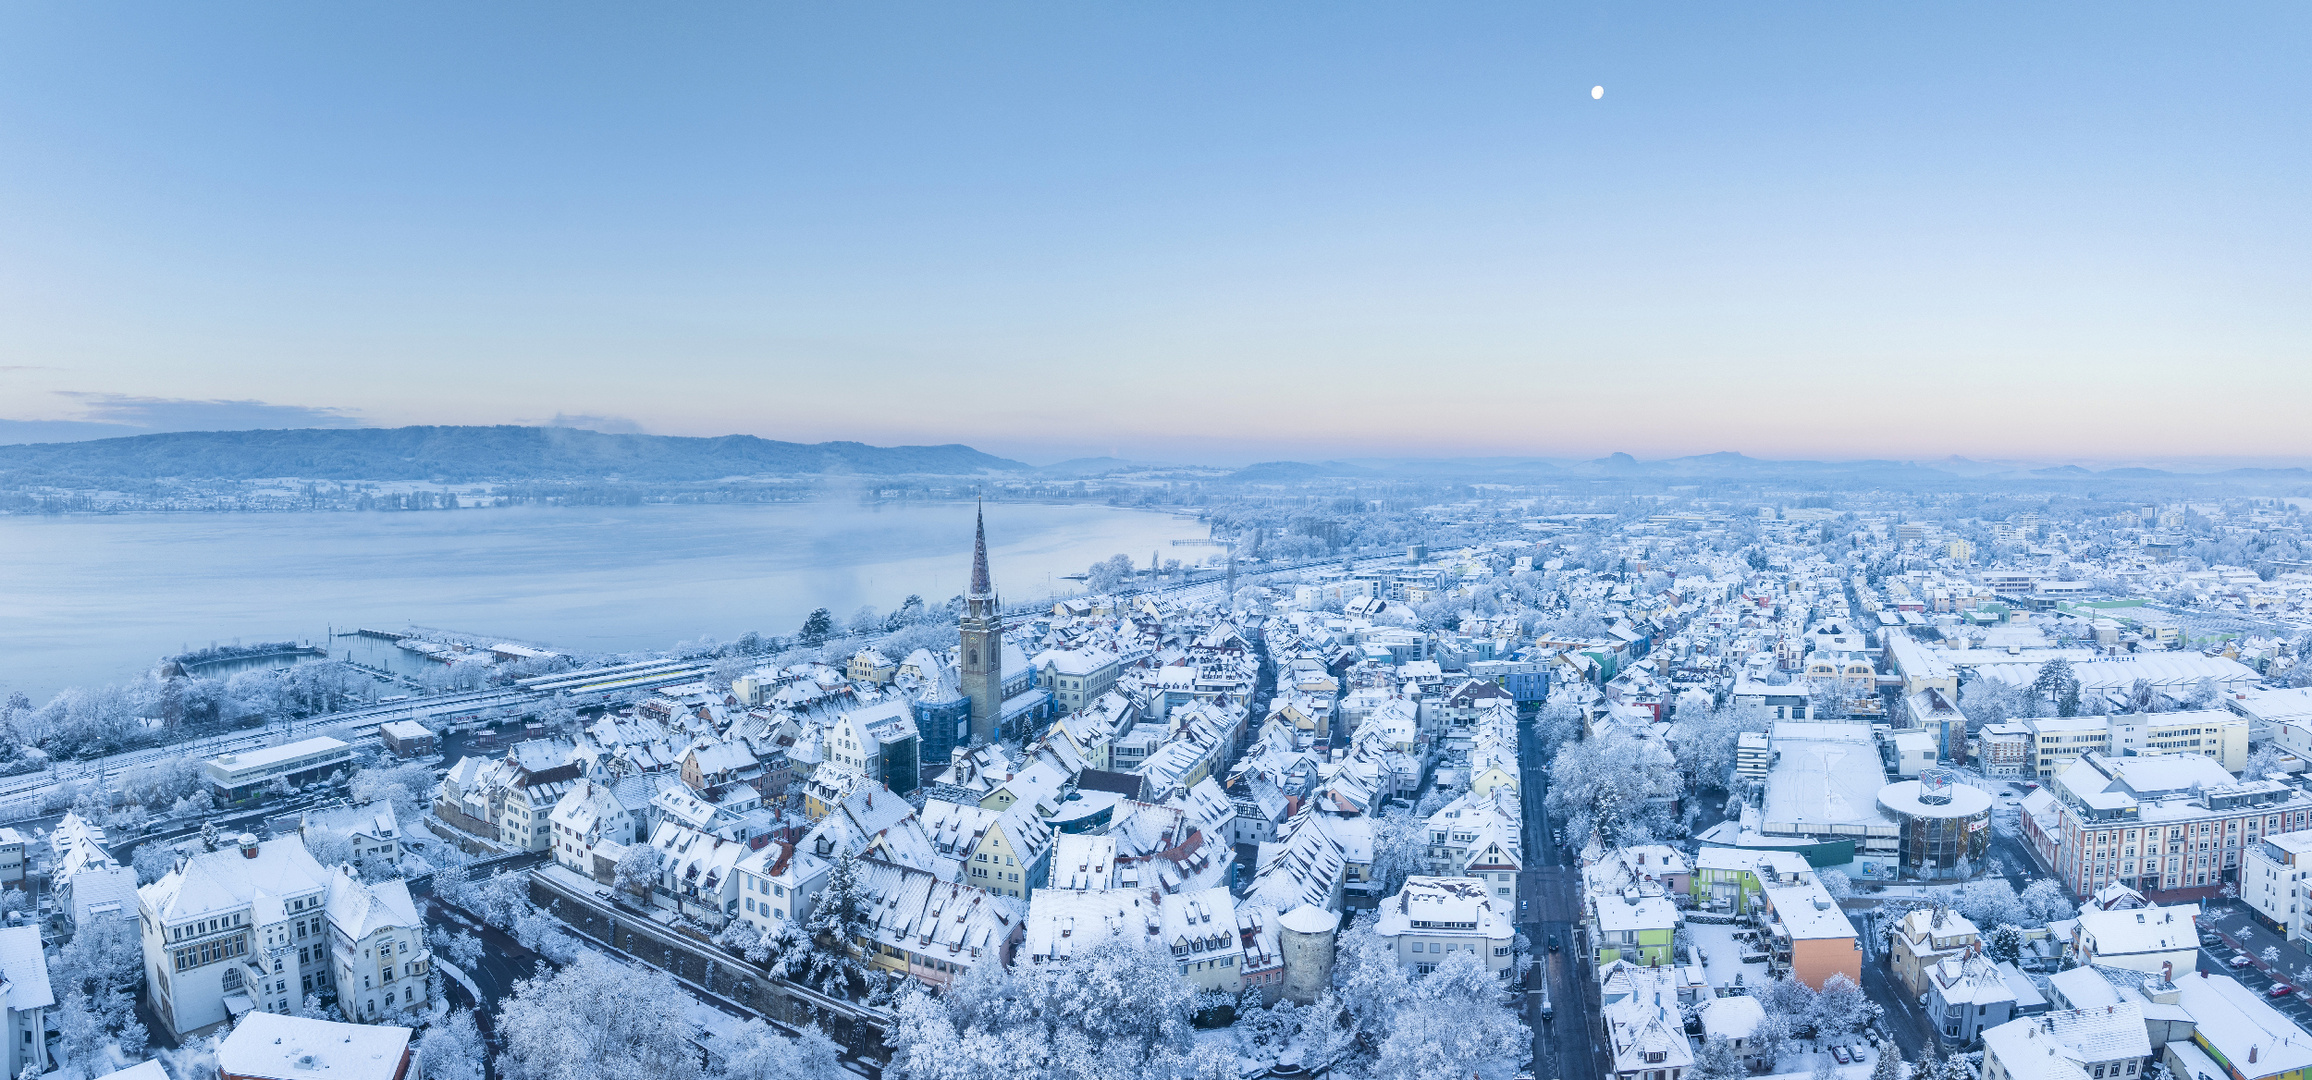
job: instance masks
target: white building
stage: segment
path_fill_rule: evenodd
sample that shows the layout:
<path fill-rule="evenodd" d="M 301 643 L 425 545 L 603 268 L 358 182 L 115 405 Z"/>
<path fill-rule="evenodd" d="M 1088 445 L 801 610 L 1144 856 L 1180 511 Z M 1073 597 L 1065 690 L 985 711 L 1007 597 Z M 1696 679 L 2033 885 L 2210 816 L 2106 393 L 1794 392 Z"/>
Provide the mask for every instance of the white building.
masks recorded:
<path fill-rule="evenodd" d="M 60 909 L 68 915 L 76 929 L 96 917 L 134 919 L 136 910 L 136 883 L 134 869 L 120 866 L 108 853 L 106 833 L 101 829 L 68 811 L 49 836 L 54 857 L 51 873 L 52 889 Z M 23 860 L 20 850 L 18 858 L 20 867 Z"/>
<path fill-rule="evenodd" d="M 230 803 L 258 798 L 272 785 L 284 783 L 293 788 L 324 779 L 335 772 L 351 769 L 354 755 L 351 746 L 334 738 L 316 737 L 282 745 L 220 756 L 205 763 L 206 775 L 220 801 Z"/>
<path fill-rule="evenodd" d="M 1256 905 L 1238 905 L 1223 887 L 1168 894 L 1140 889 L 1040 889 L 1030 901 L 1019 956 L 1032 965 L 1067 959 L 1110 937 L 1150 941 L 1170 954 L 1181 975 L 1200 989 L 1239 993 L 1250 985 L 1265 986 L 1262 976 L 1280 973 L 1276 917 Z"/>
<path fill-rule="evenodd" d="M 38 927 L 20 926 L 0 929 L 0 994 L 4 994 L 4 1016 L 0 1016 L 0 1038 L 6 1039 L 5 1065 L 11 1076 L 23 1074 L 29 1064 L 37 1067 L 36 1071 L 46 1071 L 50 1066 L 43 1031 L 45 1013 L 55 1003 Z"/>
<path fill-rule="evenodd" d="M 367 886 L 343 866 L 334 872 L 326 911 L 331 925 L 332 963 L 339 1007 L 350 1018 L 371 1023 L 396 1011 L 417 1012 L 431 1006 L 429 986 L 430 952 L 424 940 L 424 927 L 404 882 L 398 879 Z M 277 989 L 286 990 L 286 982 L 276 979 Z"/>
<path fill-rule="evenodd" d="M 2067 1010 L 2011 1021 L 1983 1031 L 1984 1054 L 1980 1080 L 2088 1080 L 2092 1077 L 2115 1077 L 2125 1080 L 2140 1076 L 2149 1063 L 2151 1047 L 2142 1009 L 2135 1003 L 2125 1001 L 2096 1009 Z"/>
<path fill-rule="evenodd" d="M 2172 980 L 2195 969 L 2198 944 L 2195 920 L 2200 908 L 2195 903 L 2170 906 L 2111 910 L 2082 909 L 2073 929 L 2073 951 L 2080 964 L 2105 964 L 2160 975 Z"/>
<path fill-rule="evenodd" d="M 2312 895 L 2307 894 L 2306 875 L 2312 871 L 2312 831 L 2301 830 L 2268 835 L 2245 851 L 2240 884 L 2241 899 L 2251 906 L 2269 925 L 2280 928 L 2290 942 L 2300 942 L 2312 936 Z"/>
<path fill-rule="evenodd" d="M 1893 734 L 1890 741 L 1894 751 L 1896 776 L 1915 780 L 1923 770 L 1938 765 L 1938 750 L 1935 737 L 1924 731 L 1901 731 Z"/>
<path fill-rule="evenodd" d="M 396 1007 L 412 1012 L 427 1004 L 430 956 L 404 882 L 365 885 L 349 874 L 323 869 L 295 836 L 264 841 L 245 833 L 233 847 L 196 855 L 137 894 L 152 1009 L 179 1040 L 252 1011 L 292 1013 L 308 994 L 338 997 L 341 1008 L 358 1019 L 374 1019 Z"/>
<path fill-rule="evenodd" d="M 622 794 L 622 789 L 638 786 L 629 784 L 614 785 L 595 778 L 580 779 L 556 804 L 549 816 L 550 840 L 555 862 L 597 881 L 611 881 L 614 865 L 630 845 L 648 838 L 645 829 L 649 802 L 643 799 L 636 806 L 628 806 L 625 798 L 640 795 L 640 790 Z M 646 780 L 639 785 L 641 791 L 651 790 Z"/>
<path fill-rule="evenodd" d="M 1495 972 L 1507 970 L 1512 964 L 1511 951 L 1515 935 L 1510 908 L 1494 899 L 1486 884 L 1466 878 L 1414 876 L 1395 895 L 1382 900 L 1374 933 L 1392 944 L 1400 966 L 1421 975 L 1430 971 L 1450 953 L 1465 952 L 1478 956 Z"/>

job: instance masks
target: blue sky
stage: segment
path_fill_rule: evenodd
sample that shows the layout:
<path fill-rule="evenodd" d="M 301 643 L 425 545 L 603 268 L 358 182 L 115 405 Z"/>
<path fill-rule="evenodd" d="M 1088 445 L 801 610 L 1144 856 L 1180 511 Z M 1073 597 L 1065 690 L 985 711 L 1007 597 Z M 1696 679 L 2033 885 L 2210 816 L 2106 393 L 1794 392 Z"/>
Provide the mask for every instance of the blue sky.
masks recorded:
<path fill-rule="evenodd" d="M 0 12 L 0 418 L 157 427 L 583 421 L 632 431 L 971 444 L 1035 462 L 1085 454 L 1221 460 L 1340 455 L 1748 451 L 1759 456 L 2310 457 L 2298 413 L 2312 391 L 2312 10 L 2299 5 L 1057 4 L 1045 5 L 23 4 Z"/>

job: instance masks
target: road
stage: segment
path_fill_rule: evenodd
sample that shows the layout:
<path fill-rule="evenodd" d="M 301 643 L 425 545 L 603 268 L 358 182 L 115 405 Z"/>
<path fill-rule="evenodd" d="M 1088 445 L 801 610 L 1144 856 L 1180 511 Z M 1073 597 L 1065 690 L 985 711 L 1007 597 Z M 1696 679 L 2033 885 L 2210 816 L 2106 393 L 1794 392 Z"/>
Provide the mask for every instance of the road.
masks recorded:
<path fill-rule="evenodd" d="M 1546 763 L 1527 718 L 1520 726 L 1520 799 L 1525 818 L 1523 825 L 1525 867 L 1520 876 L 1518 926 L 1532 944 L 1536 961 L 1527 977 L 1526 1021 L 1533 1032 L 1531 1073 L 1539 1079 L 1590 1080 L 1611 1074 L 1611 1061 L 1603 1029 L 1602 1006 L 1588 973 L 1577 931 L 1580 921 L 1579 871 L 1552 840 L 1545 810 Z M 1553 1007 L 1554 1019 L 1543 1022 L 1540 1009 L 1545 998 Z M 1550 950 L 1553 937 L 1560 947 Z"/>
<path fill-rule="evenodd" d="M 1862 987 L 1867 997 L 1885 1010 L 1883 1025 L 1888 1035 L 1902 1050 L 1908 1060 L 1919 1061 L 1934 1031 L 1925 1010 L 1892 975 L 1883 933 L 1887 924 L 1882 919 L 1857 919 L 1858 940 L 1863 944 Z"/>

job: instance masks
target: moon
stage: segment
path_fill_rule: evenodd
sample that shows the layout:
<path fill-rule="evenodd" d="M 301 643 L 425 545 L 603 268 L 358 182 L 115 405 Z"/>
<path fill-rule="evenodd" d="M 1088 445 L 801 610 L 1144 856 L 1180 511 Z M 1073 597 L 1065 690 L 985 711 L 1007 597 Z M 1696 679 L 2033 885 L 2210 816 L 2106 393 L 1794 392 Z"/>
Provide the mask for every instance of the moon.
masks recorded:
<path fill-rule="evenodd" d="M 1604 94 L 1604 88 L 1601 85 L 1592 87 L 1590 94 L 1593 100 L 1601 100 Z"/>

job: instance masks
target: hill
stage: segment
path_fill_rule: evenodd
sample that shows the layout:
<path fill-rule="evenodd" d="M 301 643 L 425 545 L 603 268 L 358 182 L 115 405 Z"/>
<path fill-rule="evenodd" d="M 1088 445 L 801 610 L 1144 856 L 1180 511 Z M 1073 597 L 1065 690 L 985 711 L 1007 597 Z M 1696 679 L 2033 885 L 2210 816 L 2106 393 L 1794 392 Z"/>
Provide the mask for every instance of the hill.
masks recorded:
<path fill-rule="evenodd" d="M 164 478 L 234 480 L 280 477 L 349 481 L 622 480 L 640 482 L 691 482 L 737 476 L 839 474 L 877 475 L 924 474 L 949 475 L 1029 471 L 1026 465 L 960 445 L 877 447 L 855 442 L 791 443 L 743 435 L 702 438 L 600 433 L 581 429 L 510 426 L 423 426 L 392 429 L 310 429 L 169 433 L 77 442 L 0 446 L 0 485 L 88 486 L 109 481 L 140 481 Z"/>

